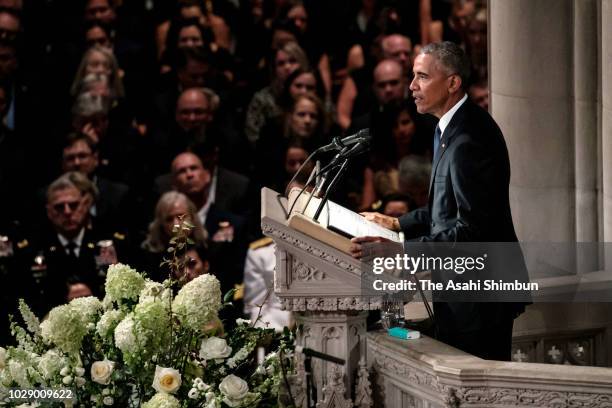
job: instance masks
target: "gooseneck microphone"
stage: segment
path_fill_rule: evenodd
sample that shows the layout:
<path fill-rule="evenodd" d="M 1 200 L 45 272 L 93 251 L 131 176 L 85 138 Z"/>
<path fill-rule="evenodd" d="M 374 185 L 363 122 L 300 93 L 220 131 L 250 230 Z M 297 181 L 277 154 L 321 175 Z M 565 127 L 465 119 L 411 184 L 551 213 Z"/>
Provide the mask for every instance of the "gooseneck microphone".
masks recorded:
<path fill-rule="evenodd" d="M 334 137 L 330 143 L 317 149 L 317 151 L 322 152 L 337 151 L 341 151 L 345 148 L 353 145 L 358 143 L 362 143 L 370 140 L 370 133 L 369 129 L 363 129 L 351 135 L 343 138 Z"/>

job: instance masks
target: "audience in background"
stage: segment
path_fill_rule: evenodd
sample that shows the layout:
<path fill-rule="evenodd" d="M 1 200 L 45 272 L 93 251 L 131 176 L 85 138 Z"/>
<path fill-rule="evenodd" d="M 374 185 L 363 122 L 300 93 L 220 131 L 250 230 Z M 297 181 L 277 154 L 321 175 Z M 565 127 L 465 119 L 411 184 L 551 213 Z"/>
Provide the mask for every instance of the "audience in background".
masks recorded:
<path fill-rule="evenodd" d="M 432 38 L 453 38 L 464 46 L 474 65 L 469 97 L 488 108 L 486 10 L 482 0 L 435 2 L 358 1 L 347 14 L 342 2 L 181 0 L 135 2 L 103 0 L 29 2 L 23 8 L 21 0 L 0 0 L 0 195 L 11 198 L 0 200 L 0 275 L 19 288 L 40 314 L 69 298 L 90 294 L 103 295 L 100 283 L 108 264 L 119 260 L 137 265 L 155 278 L 164 279 L 168 273 L 159 267 L 178 216 L 187 216 L 196 226 L 192 236 L 197 245 L 186 253 L 191 257 L 185 280 L 206 272 L 219 276 L 225 291 L 243 283 L 248 242 L 260 238 L 259 189 L 265 185 L 281 191 L 311 152 L 330 141 L 367 127 L 372 135 L 371 150 L 356 159 L 332 198 L 356 211 L 382 203 L 380 210 L 394 215 L 427 204 L 433 128 L 430 119 L 416 113 L 409 99 L 413 51 Z M 246 270 L 266 270 L 257 287 L 269 287 L 272 245 L 259 240 L 250 251 Z M 40 227 L 40 192 L 47 188 L 45 228 Z M 13 293 L 0 299 L 12 311 Z M 246 303 L 259 300 L 263 292 L 259 289 Z M 321 154 L 316 158 L 325 163 L 331 158 Z M 277 327 L 289 322 L 284 314 Z M 308 175 L 313 167 L 307 166 L 301 176 Z"/>

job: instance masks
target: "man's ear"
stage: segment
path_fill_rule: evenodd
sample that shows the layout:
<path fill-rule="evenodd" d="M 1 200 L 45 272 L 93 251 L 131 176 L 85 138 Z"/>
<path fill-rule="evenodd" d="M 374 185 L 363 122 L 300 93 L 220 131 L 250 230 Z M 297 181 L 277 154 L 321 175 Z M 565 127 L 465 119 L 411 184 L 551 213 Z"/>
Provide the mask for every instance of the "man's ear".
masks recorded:
<path fill-rule="evenodd" d="M 461 89 L 462 85 L 462 80 L 460 76 L 456 74 L 454 74 L 450 76 L 450 80 L 449 91 L 450 93 L 454 93 Z"/>

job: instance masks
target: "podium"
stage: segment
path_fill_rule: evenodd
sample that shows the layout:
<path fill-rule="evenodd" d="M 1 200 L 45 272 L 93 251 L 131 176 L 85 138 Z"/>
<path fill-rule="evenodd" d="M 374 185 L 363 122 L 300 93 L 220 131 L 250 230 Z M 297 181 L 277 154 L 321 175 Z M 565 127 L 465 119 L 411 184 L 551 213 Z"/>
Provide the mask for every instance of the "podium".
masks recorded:
<path fill-rule="evenodd" d="M 293 311 L 298 325 L 297 344 L 312 349 L 344 359 L 346 363 L 342 366 L 316 359 L 312 359 L 312 370 L 318 403 L 316 407 L 353 407 L 352 400 L 361 401 L 360 406 L 367 406 L 368 396 L 362 395 L 364 386 L 355 385 L 367 383 L 367 371 L 365 367 L 366 319 L 369 310 L 380 309 L 381 297 L 362 297 L 361 280 L 361 262 L 351 257 L 347 252 L 349 239 L 301 215 L 287 216 L 290 202 L 272 189 L 263 188 L 261 192 L 262 203 L 261 224 L 263 233 L 274 240 L 276 247 L 276 264 L 274 278 L 274 290 L 285 310 Z M 318 199 L 314 198 L 310 205 L 315 205 Z"/>

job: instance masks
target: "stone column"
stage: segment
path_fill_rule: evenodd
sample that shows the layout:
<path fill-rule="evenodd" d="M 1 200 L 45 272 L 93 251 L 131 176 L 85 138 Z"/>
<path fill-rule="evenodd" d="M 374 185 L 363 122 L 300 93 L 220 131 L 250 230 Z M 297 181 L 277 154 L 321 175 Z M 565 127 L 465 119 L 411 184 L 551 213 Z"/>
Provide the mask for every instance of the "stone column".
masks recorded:
<path fill-rule="evenodd" d="M 602 177 L 603 221 L 603 236 L 605 242 L 612 242 L 612 67 L 612 30 L 610 30 L 612 23 L 612 0 L 601 0 L 601 84 L 602 105 L 601 118 Z"/>
<path fill-rule="evenodd" d="M 572 241 L 575 236 L 574 184 L 573 91 L 573 63 L 572 59 L 573 33 L 572 0 L 490 0 L 490 81 L 492 104 L 492 114 L 504 133 L 508 147 L 512 170 L 510 190 L 513 214 L 520 241 Z"/>
<path fill-rule="evenodd" d="M 573 45 L 574 61 L 574 110 L 576 201 L 576 241 L 581 242 L 596 242 L 598 237 L 597 190 L 597 112 L 598 108 L 597 103 L 598 82 L 597 75 L 597 57 L 598 51 L 596 46 L 598 37 L 597 28 L 597 0 L 574 0 L 574 41 Z"/>
<path fill-rule="evenodd" d="M 599 86 L 598 75 L 598 47 L 594 46 L 598 43 L 598 27 L 597 0 L 574 0 L 573 27 L 574 37 L 573 45 L 574 63 L 574 122 L 575 174 L 576 189 L 575 194 L 576 242 L 598 242 L 599 223 L 598 206 L 598 176 L 599 172 L 598 163 L 598 103 L 597 98 Z M 586 251 L 579 251 L 577 262 L 578 270 L 584 272 L 599 270 L 598 254 L 596 248 L 581 246 Z"/>

